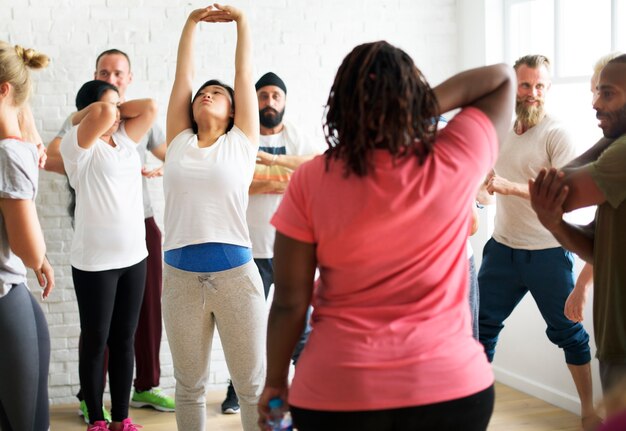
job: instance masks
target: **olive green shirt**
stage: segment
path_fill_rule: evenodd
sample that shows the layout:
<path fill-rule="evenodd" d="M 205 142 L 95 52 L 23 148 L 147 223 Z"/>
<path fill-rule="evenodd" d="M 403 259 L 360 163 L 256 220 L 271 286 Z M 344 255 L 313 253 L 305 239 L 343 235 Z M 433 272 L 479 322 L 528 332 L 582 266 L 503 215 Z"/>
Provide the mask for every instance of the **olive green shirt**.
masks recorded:
<path fill-rule="evenodd" d="M 626 135 L 622 135 L 604 151 L 597 160 L 587 166 L 588 171 L 597 186 L 603 193 L 607 201 L 598 207 L 596 214 L 596 223 L 594 245 L 594 293 L 593 314 L 598 360 L 615 363 L 626 363 Z"/>

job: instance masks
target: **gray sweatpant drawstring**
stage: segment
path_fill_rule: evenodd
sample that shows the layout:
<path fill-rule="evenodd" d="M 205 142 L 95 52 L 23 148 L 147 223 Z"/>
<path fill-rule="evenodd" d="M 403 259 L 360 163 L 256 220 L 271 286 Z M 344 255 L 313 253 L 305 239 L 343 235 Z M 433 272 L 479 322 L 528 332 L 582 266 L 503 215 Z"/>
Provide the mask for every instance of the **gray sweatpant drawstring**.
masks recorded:
<path fill-rule="evenodd" d="M 198 276 L 198 280 L 201 284 L 203 288 L 202 290 L 203 294 L 203 310 L 205 309 L 206 299 L 206 289 L 212 288 L 217 291 L 217 287 L 212 283 L 210 275 L 204 275 L 202 276 Z"/>

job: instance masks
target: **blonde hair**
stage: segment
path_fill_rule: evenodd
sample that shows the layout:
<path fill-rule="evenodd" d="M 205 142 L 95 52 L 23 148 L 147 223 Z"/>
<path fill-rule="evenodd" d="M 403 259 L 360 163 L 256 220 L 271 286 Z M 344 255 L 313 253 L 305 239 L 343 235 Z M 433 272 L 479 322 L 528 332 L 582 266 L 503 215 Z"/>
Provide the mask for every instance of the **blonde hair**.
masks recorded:
<path fill-rule="evenodd" d="M 44 54 L 38 52 L 32 49 L 27 49 L 17 45 L 13 46 L 4 41 L 0 41 L 0 83 L 9 82 L 14 90 L 14 102 L 16 106 L 22 105 L 29 97 L 32 85 L 30 77 L 29 69 L 40 69 L 46 67 L 49 62 L 49 58 Z"/>
<path fill-rule="evenodd" d="M 610 61 L 619 56 L 623 54 L 622 53 L 617 51 L 605 55 L 599 58 L 596 62 L 593 67 L 594 74 L 600 75 L 599 74 L 602 70 Z"/>

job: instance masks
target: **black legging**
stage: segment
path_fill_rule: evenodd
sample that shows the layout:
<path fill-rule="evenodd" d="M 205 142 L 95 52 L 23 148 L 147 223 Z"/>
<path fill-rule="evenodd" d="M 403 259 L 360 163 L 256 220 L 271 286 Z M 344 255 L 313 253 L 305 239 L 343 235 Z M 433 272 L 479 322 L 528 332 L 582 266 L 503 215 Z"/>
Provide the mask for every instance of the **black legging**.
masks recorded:
<path fill-rule="evenodd" d="M 48 375 L 50 357 L 50 339 L 44 312 L 23 283 L 12 288 L 9 293 L 0 299 L 0 371 L 0 428 L 4 431 L 17 431 L 22 430 L 45 431 L 49 429 Z"/>
<path fill-rule="evenodd" d="M 83 271 L 72 267 L 72 275 L 79 309 L 82 341 L 82 349 L 79 354 L 79 374 L 82 391 L 88 410 L 91 423 L 104 420 L 102 409 L 102 400 L 104 388 L 102 377 L 105 346 L 109 346 L 109 383 L 112 405 L 112 420 L 121 421 L 128 417 L 129 401 L 133 375 L 134 357 L 134 336 L 137 325 L 145 285 L 146 263 L 145 259 L 138 264 L 125 268 L 94 272 Z"/>
<path fill-rule="evenodd" d="M 485 390 L 464 398 L 428 405 L 413 407 L 382 410 L 344 412 L 336 411 L 317 411 L 290 407 L 294 422 L 294 426 L 301 431 L 323 430 L 328 431 L 416 431 L 420 430 L 429 431 L 486 431 L 493 410 L 495 394 L 494 387 L 491 386 Z"/>

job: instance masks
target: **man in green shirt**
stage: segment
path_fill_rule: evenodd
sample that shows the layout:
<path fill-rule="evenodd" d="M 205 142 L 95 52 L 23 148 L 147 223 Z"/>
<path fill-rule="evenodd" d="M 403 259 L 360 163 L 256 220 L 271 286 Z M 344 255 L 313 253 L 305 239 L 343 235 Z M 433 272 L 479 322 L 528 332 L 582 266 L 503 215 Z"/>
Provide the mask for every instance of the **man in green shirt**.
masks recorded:
<path fill-rule="evenodd" d="M 599 95 L 593 105 L 604 135 L 603 139 L 560 172 L 554 169 L 540 172 L 535 180 L 530 180 L 531 203 L 541 222 L 564 247 L 576 253 L 586 261 L 594 265 L 594 292 L 593 315 L 595 335 L 603 391 L 607 393 L 613 385 L 626 377 L 626 55 L 622 55 L 610 61 L 601 73 L 597 89 Z M 577 226 L 565 222 L 562 217 L 564 212 L 591 205 L 598 205 L 595 220 L 588 226 Z"/>

